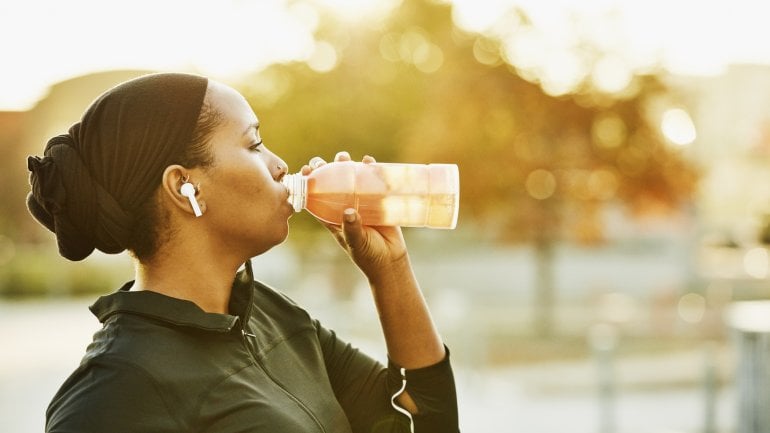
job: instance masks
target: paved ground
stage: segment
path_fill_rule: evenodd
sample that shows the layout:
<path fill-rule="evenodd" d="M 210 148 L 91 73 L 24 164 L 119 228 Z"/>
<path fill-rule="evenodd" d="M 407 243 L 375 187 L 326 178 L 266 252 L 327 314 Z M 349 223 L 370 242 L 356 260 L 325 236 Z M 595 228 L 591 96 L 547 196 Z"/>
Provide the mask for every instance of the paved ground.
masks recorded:
<path fill-rule="evenodd" d="M 564 433 L 700 433 L 704 431 L 707 403 L 700 379 L 704 370 L 704 353 L 690 350 L 616 360 L 612 371 L 616 386 L 613 400 L 601 402 L 596 379 L 609 370 L 600 368 L 593 359 L 570 362 L 553 362 L 493 369 L 472 369 L 465 365 L 456 365 L 459 392 L 462 430 L 467 433 Z M 85 309 L 91 299 L 57 302 L 0 303 L 0 433 L 29 433 L 43 431 L 45 407 L 59 385 L 76 365 L 98 323 Z M 727 384 L 714 395 L 714 433 L 731 433 L 735 423 L 733 389 Z M 730 366 L 730 353 L 719 358 Z"/>

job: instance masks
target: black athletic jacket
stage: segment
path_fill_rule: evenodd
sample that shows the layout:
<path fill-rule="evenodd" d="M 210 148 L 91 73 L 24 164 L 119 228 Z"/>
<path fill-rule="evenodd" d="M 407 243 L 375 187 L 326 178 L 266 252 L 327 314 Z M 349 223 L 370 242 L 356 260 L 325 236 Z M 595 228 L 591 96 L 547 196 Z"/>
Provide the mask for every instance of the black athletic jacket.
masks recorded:
<path fill-rule="evenodd" d="M 104 326 L 96 333 L 79 367 L 64 383 L 53 399 L 47 411 L 46 432 L 150 432 L 154 433 L 173 432 L 377 433 L 410 431 L 410 419 L 393 408 L 390 397 L 401 388 L 405 377 L 406 388 L 418 407 L 420 413 L 413 417 L 415 433 L 453 433 L 459 431 L 455 387 L 449 357 L 434 366 L 404 371 L 391 362 L 387 368 L 340 340 L 287 298 L 251 278 L 249 266 L 235 278 L 228 315 L 206 313 L 193 303 L 148 291 L 130 292 L 131 282 L 115 293 L 99 298 L 91 309 Z"/>

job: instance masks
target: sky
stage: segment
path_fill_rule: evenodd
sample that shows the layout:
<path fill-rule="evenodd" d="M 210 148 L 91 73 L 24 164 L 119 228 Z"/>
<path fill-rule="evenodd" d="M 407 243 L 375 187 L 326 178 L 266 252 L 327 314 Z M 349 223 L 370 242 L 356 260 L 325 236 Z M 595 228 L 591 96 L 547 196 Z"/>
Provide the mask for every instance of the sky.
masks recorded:
<path fill-rule="evenodd" d="M 680 73 L 716 73 L 726 64 L 740 62 L 770 62 L 770 46 L 766 42 L 770 36 L 770 26 L 766 25 L 770 14 L 770 3 L 752 0 L 533 0 L 453 0 L 455 7 L 455 20 L 464 28 L 483 29 L 491 25 L 507 6 L 513 3 L 524 9 L 536 26 L 548 30 L 546 38 L 554 46 L 565 45 L 575 40 L 568 18 L 576 16 L 581 23 L 580 31 L 598 41 L 605 47 L 623 50 L 637 62 L 648 62 L 655 58 L 663 61 L 666 67 Z"/>
<path fill-rule="evenodd" d="M 751 0 L 481 0 L 452 0 L 455 23 L 462 28 L 495 35 L 508 42 L 503 49 L 508 60 L 537 75 L 547 93 L 566 94 L 583 76 L 592 75 L 598 87 L 611 92 L 620 90 L 630 82 L 631 74 L 660 67 L 676 75 L 719 75 L 730 65 L 743 63 L 770 64 L 770 26 L 766 25 L 770 14 L 770 3 Z M 532 23 L 531 28 L 518 27 L 515 19 L 501 18 L 512 3 L 523 10 Z M 605 54 L 598 64 L 589 63 L 577 46 L 585 42 L 602 50 Z"/>
<path fill-rule="evenodd" d="M 320 72 L 334 67 L 336 57 L 332 46 L 312 39 L 322 10 L 334 12 L 345 25 L 358 25 L 384 17 L 399 0 L 133 0 L 129 2 L 113 0 L 5 0 L 0 5 L 0 110 L 28 110 L 56 82 L 90 72 L 119 68 L 192 71 L 223 79 L 251 70 L 258 70 L 274 62 L 305 60 Z M 553 93 L 563 93 L 585 70 L 585 63 L 573 53 L 578 37 L 590 40 L 609 54 L 596 73 L 607 86 L 622 86 L 630 73 L 658 64 L 677 74 L 717 75 L 732 63 L 770 63 L 770 27 L 766 23 L 770 6 L 755 0 L 433 0 L 453 4 L 454 21 L 465 30 L 493 34 L 507 41 L 503 57 L 534 69 Z M 526 33 L 504 13 L 513 6 L 521 7 L 534 25 Z"/>

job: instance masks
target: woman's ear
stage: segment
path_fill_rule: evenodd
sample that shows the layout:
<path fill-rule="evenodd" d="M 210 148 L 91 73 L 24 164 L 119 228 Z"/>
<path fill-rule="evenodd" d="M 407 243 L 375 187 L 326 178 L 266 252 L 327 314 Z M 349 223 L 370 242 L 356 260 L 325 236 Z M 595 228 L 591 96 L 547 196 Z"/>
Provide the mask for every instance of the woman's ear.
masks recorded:
<path fill-rule="evenodd" d="M 164 171 L 162 179 L 162 196 L 174 207 L 187 214 L 193 215 L 197 217 L 202 215 L 205 211 L 205 203 L 201 198 L 200 189 L 191 174 L 191 171 L 180 165 L 169 165 Z"/>

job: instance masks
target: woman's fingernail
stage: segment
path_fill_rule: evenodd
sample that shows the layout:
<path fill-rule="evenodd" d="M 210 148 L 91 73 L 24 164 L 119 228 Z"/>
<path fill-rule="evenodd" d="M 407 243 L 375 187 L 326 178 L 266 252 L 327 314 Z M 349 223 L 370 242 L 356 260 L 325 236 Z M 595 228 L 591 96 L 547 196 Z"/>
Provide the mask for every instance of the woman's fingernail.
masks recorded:
<path fill-rule="evenodd" d="M 351 223 L 355 222 L 356 218 L 355 210 L 351 208 L 348 208 L 343 211 L 344 218 L 347 223 Z"/>
<path fill-rule="evenodd" d="M 325 163 L 325 161 L 320 157 L 317 156 L 310 159 L 309 164 L 314 169 Z"/>

